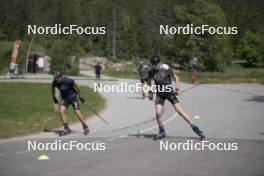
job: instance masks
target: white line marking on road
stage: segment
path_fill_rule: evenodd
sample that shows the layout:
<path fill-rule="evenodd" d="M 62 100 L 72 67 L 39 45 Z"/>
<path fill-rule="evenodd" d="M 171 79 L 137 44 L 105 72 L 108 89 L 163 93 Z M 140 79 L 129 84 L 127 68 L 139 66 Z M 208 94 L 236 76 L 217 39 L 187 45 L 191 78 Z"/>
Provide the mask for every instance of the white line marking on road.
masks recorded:
<path fill-rule="evenodd" d="M 156 128 L 158 128 L 158 125 L 155 125 L 151 127 L 144 130 L 138 130 L 138 137 L 139 135 L 139 134 L 143 132 L 144 133 L 148 131 L 150 131 Z M 176 118 L 178 115 L 176 112 L 175 114 L 168 119 L 163 122 L 164 126 L 165 125 Z M 126 134 L 119 136 L 119 138 L 126 138 L 129 136 Z"/>
<path fill-rule="evenodd" d="M 29 153 L 31 151 L 25 150 L 23 151 L 18 151 L 15 153 L 20 154 Z"/>
<path fill-rule="evenodd" d="M 140 133 L 141 132 L 146 132 L 156 128 L 158 128 L 158 126 L 156 125 L 153 126 L 144 130 L 139 130 L 138 128 L 138 137 Z M 164 126 L 165 125 L 177 117 L 177 114 L 174 114 L 173 116 L 163 122 Z M 119 138 L 125 138 L 130 137 L 126 134 L 119 136 Z"/>
<path fill-rule="evenodd" d="M 119 138 L 125 138 L 129 136 L 127 135 L 123 135 L 119 136 Z"/>
<path fill-rule="evenodd" d="M 165 125 L 177 117 L 178 115 L 176 112 L 173 116 L 163 122 L 164 126 Z M 158 128 L 158 125 L 155 125 L 151 127 L 144 130 L 140 130 L 140 132 L 144 132 L 142 133 L 149 131 L 154 130 L 152 129 Z"/>

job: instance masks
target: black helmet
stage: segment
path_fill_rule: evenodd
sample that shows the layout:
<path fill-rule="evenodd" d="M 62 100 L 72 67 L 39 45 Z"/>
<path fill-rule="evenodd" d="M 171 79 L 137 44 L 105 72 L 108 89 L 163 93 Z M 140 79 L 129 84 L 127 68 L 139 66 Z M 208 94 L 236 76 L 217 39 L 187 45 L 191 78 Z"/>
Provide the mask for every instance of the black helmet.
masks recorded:
<path fill-rule="evenodd" d="M 54 74 L 54 78 L 57 79 L 63 76 L 63 72 L 61 71 L 55 71 Z"/>
<path fill-rule="evenodd" d="M 156 65 L 160 63 L 160 61 L 161 61 L 159 56 L 155 55 L 151 57 L 150 62 L 152 65 Z"/>

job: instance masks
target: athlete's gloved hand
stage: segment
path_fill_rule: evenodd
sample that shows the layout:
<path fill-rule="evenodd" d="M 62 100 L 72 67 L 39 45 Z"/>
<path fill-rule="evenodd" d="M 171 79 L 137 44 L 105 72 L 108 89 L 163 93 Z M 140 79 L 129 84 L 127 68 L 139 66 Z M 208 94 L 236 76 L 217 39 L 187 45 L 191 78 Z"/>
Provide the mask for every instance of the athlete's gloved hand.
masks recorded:
<path fill-rule="evenodd" d="M 57 104 L 59 103 L 56 97 L 53 97 L 53 101 L 56 105 Z"/>
<path fill-rule="evenodd" d="M 83 96 L 79 96 L 79 101 L 80 99 L 81 103 L 85 103 L 85 98 Z"/>
<path fill-rule="evenodd" d="M 175 95 L 178 96 L 179 96 L 180 92 L 180 90 L 181 89 L 177 88 L 175 90 Z"/>

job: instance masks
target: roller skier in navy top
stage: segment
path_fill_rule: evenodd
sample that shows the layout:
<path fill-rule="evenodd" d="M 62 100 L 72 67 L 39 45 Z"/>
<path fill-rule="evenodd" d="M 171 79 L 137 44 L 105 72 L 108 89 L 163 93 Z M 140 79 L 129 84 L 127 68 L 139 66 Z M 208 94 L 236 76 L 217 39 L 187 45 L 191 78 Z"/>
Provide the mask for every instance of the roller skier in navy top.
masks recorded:
<path fill-rule="evenodd" d="M 80 86 L 72 79 L 64 75 L 61 71 L 55 72 L 54 79 L 51 85 L 51 90 L 54 103 L 59 105 L 59 115 L 64 127 L 63 133 L 61 135 L 71 134 L 71 130 L 69 127 L 65 113 L 65 112 L 69 105 L 71 105 L 73 109 L 75 114 L 78 118 L 82 125 L 84 132 L 85 136 L 89 133 L 89 129 L 86 123 L 83 115 L 80 110 L 80 107 L 78 99 L 83 103 L 85 102 L 85 98 L 80 95 Z M 56 89 L 57 87 L 60 92 L 62 101 L 61 100 L 60 104 L 55 95 L 55 87 Z"/>

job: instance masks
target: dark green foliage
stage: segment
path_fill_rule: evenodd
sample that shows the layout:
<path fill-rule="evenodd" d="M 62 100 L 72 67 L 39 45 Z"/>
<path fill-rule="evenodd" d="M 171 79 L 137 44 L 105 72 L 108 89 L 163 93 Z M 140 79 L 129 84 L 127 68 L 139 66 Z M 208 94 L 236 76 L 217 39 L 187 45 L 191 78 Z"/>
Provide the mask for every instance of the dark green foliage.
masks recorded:
<path fill-rule="evenodd" d="M 0 74 L 4 74 L 8 73 L 9 69 L 10 61 L 11 60 L 11 56 L 13 44 L 12 42 L 0 42 Z"/>
<path fill-rule="evenodd" d="M 240 43 L 237 48 L 238 54 L 238 58 L 247 60 L 247 62 L 245 65 L 248 67 L 255 67 L 264 68 L 264 34 L 262 33 L 258 33 L 246 32 L 244 36 L 241 40 Z"/>
<path fill-rule="evenodd" d="M 197 57 L 199 62 L 200 70 L 215 71 L 221 71 L 222 65 L 227 63 L 231 56 L 230 45 L 227 37 L 223 35 L 215 35 L 206 34 L 202 35 L 191 35 L 183 36 L 175 35 L 173 41 L 169 40 L 167 42 L 172 42 L 171 47 L 171 51 L 167 52 L 174 54 L 175 59 L 182 65 L 186 67 L 188 66 L 190 60 L 193 56 Z M 227 24 L 225 15 L 221 8 L 217 5 L 210 2 L 206 0 L 195 0 L 192 4 L 188 5 L 174 5 L 174 16 L 175 23 L 183 26 L 186 24 L 192 24 L 195 26 L 201 26 L 205 24 L 212 26 L 226 26 Z"/>
<path fill-rule="evenodd" d="M 240 59 L 243 46 L 247 39 L 241 40 L 245 36 L 247 31 L 254 33 L 264 33 L 264 27 L 263 20 L 264 16 L 262 12 L 264 1 L 258 0 L 174 0 L 128 0 L 126 1 L 118 0 L 24 0 L 23 2 L 15 0 L 0 0 L 0 7 L 1 16 L 0 21 L 0 40 L 5 41 L 14 41 L 18 36 L 24 41 L 31 41 L 32 35 L 27 35 L 27 25 L 32 24 L 50 26 L 57 24 L 67 25 L 74 24 L 81 26 L 106 26 L 106 35 L 37 35 L 33 43 L 43 46 L 52 59 L 52 70 L 57 69 L 66 69 L 67 72 L 78 72 L 78 69 L 71 65 L 71 58 L 76 58 L 76 64 L 80 55 L 85 54 L 101 56 L 105 56 L 114 60 L 133 60 L 134 62 L 140 58 L 148 59 L 152 54 L 160 54 L 163 60 L 167 62 L 176 63 L 180 64 L 182 69 L 188 70 L 190 60 L 195 54 L 198 58 L 199 70 L 206 71 L 222 71 L 224 65 L 228 64 L 234 59 Z M 177 35 L 171 36 L 159 34 L 159 25 L 183 26 L 188 23 L 196 25 L 208 24 L 212 26 L 237 26 L 239 30 L 239 34 L 226 36 L 220 35 Z M 262 67 L 264 61 L 250 54 L 243 54 L 243 58 L 253 63 L 246 65 Z"/>
<path fill-rule="evenodd" d="M 58 40 L 54 40 L 50 49 L 50 54 L 51 58 L 54 58 L 51 61 L 51 71 L 59 71 L 57 70 L 63 71 L 67 74 L 76 75 L 79 73 L 78 65 L 80 55 L 83 55 L 84 53 L 83 49 L 75 42 L 74 43 L 70 40 L 60 39 L 56 39 Z"/>

